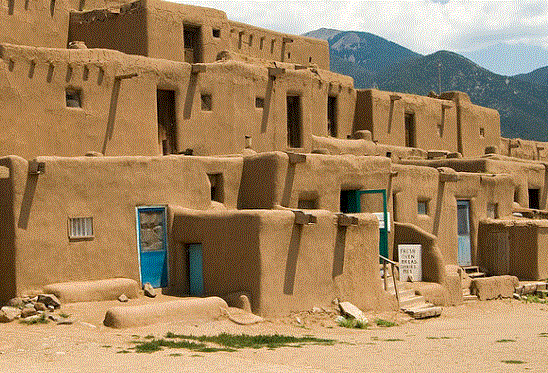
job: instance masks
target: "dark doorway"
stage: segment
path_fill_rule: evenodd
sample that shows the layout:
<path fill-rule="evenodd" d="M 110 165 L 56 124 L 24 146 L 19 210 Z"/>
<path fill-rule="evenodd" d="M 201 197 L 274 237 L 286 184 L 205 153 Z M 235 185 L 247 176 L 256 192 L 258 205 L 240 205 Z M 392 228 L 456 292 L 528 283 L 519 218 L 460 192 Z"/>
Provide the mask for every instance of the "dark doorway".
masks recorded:
<path fill-rule="evenodd" d="M 327 117 L 328 134 L 332 137 L 337 137 L 337 98 L 333 96 L 328 96 L 328 119 Z"/>
<path fill-rule="evenodd" d="M 176 122 L 175 91 L 171 90 L 163 90 L 157 89 L 157 107 L 158 129 L 158 139 L 163 155 L 172 154 L 177 154 L 176 137 Z"/>
<path fill-rule="evenodd" d="M 343 213 L 357 213 L 361 212 L 360 200 L 361 196 L 358 190 L 341 190 L 340 195 L 340 211 Z"/>
<path fill-rule="evenodd" d="M 528 190 L 529 196 L 529 208 L 534 209 L 540 209 L 540 198 L 539 200 L 540 190 L 538 189 L 530 189 Z"/>
<path fill-rule="evenodd" d="M 198 26 L 188 25 L 184 25 L 184 40 L 185 58 L 185 62 L 192 63 L 198 63 L 202 62 L 202 56 L 201 33 L 201 28 Z"/>
<path fill-rule="evenodd" d="M 289 147 L 294 148 L 298 148 L 302 146 L 301 131 L 302 133 L 301 110 L 301 100 L 300 96 L 296 95 L 287 95 L 287 142 Z"/>
<path fill-rule="evenodd" d="M 414 113 L 405 113 L 405 146 L 408 147 L 416 147 L 416 134 L 415 117 Z"/>
<path fill-rule="evenodd" d="M 214 201 L 222 203 L 224 202 L 223 174 L 221 173 L 216 173 L 214 174 L 208 174 L 211 186 L 211 200 Z"/>

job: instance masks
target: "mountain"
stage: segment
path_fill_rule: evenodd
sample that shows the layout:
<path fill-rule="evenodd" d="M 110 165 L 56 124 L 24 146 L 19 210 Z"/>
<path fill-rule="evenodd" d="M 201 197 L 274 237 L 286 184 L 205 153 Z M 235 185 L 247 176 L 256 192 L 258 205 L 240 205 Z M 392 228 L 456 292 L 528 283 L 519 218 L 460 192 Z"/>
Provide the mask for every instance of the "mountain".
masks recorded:
<path fill-rule="evenodd" d="M 441 83 L 441 91 L 456 90 L 466 92 L 470 97 L 473 103 L 498 110 L 501 117 L 501 132 L 504 137 L 519 138 L 542 141 L 548 141 L 548 67 L 538 69 L 526 74 L 521 74 L 514 77 L 507 77 L 493 73 L 459 54 L 447 51 L 440 51 L 430 55 L 423 56 L 397 44 L 369 33 L 362 32 L 342 31 L 331 29 L 319 29 L 304 35 L 319 38 L 329 41 L 332 71 L 354 77 L 355 88 L 367 88 L 376 87 L 383 90 L 425 95 L 432 91 L 439 92 Z"/>
<path fill-rule="evenodd" d="M 312 37 L 327 40 L 330 46 L 331 70 L 346 75 L 354 77 L 356 88 L 368 88 L 375 85 L 376 76 L 384 71 L 387 66 L 420 57 L 421 55 L 395 43 L 370 33 L 364 32 L 348 31 L 344 31 L 323 28 L 306 33 L 304 36 Z"/>
<path fill-rule="evenodd" d="M 548 66 L 547 66 L 535 70 L 529 73 L 525 74 L 520 74 L 515 76 L 517 79 L 531 83 L 541 85 L 548 86 Z"/>
<path fill-rule="evenodd" d="M 504 137 L 517 137 L 542 141 L 548 141 L 548 91 L 545 87 L 515 78 L 502 76 L 483 68 L 466 58 L 456 53 L 445 51 L 441 51 L 404 63 L 399 64 L 386 71 L 377 81 L 379 88 L 383 90 L 403 92 L 425 95 L 432 90 L 438 92 L 441 79 L 441 91 L 449 91 L 456 90 L 466 92 L 470 97 L 473 103 L 498 110 L 501 117 L 501 132 Z"/>

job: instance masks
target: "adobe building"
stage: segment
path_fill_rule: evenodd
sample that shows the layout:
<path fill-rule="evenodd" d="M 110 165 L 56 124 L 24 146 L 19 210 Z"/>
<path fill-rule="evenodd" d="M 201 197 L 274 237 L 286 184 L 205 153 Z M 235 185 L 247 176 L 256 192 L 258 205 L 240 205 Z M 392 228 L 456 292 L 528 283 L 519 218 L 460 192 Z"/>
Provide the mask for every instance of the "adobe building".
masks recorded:
<path fill-rule="evenodd" d="M 448 92 L 432 97 L 354 88 L 352 78 L 330 72 L 328 42 L 270 31 L 230 20 L 219 10 L 158 1 L 56 1 L 24 3 L 8 1 L 0 15 L 0 176 L 2 199 L 0 303 L 51 283 L 127 277 L 182 296 L 222 295 L 241 292 L 250 294 L 253 311 L 262 315 L 280 315 L 309 308 L 339 298 L 365 309 L 396 309 L 398 300 L 380 286 L 379 256 L 398 261 L 399 244 L 422 244 L 422 280 L 436 285 L 446 294 L 440 304 L 458 304 L 462 299 L 460 278 L 449 267 L 479 265 L 491 274 L 512 274 L 532 280 L 545 276 L 545 226 L 547 214 L 545 144 L 500 137 L 500 117 L 495 110 L 474 105 L 464 92 Z"/>

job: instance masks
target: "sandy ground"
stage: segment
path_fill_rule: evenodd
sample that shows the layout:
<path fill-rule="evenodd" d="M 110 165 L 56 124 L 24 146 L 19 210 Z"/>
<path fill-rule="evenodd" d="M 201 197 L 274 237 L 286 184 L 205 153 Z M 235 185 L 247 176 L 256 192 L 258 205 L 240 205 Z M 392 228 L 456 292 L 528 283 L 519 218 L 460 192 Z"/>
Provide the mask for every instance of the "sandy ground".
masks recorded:
<path fill-rule="evenodd" d="M 427 320 L 410 320 L 402 314 L 391 313 L 377 316 L 398 321 L 398 326 L 387 328 L 373 327 L 363 330 L 342 328 L 334 325 L 329 314 L 323 313 L 304 313 L 249 326 L 239 326 L 225 319 L 208 322 L 175 322 L 121 330 L 107 328 L 101 325 L 105 310 L 119 303 L 115 302 L 81 303 L 64 305 L 61 311 L 71 314 L 76 321 L 73 325 L 26 325 L 16 322 L 0 325 L 0 372 L 252 372 L 512 372 L 517 371 L 548 372 L 548 338 L 541 333 L 548 333 L 548 305 L 527 304 L 514 300 L 498 300 L 485 302 L 471 302 L 458 307 L 445 308 L 441 317 Z M 169 331 L 180 334 L 217 334 L 224 331 L 232 333 L 309 335 L 338 340 L 333 346 L 309 345 L 300 348 L 288 347 L 274 349 L 245 349 L 232 352 L 198 353 L 186 350 L 170 349 L 152 353 L 117 353 L 132 346 L 131 340 L 151 334 L 160 337 Z M 524 364 L 507 364 L 503 360 L 520 360 Z M 147 302 L 141 299 L 133 302 Z"/>

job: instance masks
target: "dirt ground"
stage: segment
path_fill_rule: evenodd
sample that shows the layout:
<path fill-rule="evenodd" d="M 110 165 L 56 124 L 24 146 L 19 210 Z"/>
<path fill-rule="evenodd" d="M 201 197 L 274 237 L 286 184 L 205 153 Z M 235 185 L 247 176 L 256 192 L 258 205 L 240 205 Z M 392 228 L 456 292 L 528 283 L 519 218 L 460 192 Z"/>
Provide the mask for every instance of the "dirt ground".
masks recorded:
<path fill-rule="evenodd" d="M 119 303 L 115 302 L 84 303 L 63 305 L 62 312 L 71 314 L 75 321 L 72 325 L 41 324 L 27 325 L 16 322 L 0 325 L 0 372 L 256 372 L 512 372 L 517 371 L 548 372 L 548 305 L 523 303 L 515 300 L 497 300 L 484 302 L 475 301 L 456 307 L 444 308 L 442 317 L 425 320 L 411 320 L 402 314 L 369 315 L 370 319 L 376 317 L 396 321 L 398 326 L 383 328 L 375 326 L 367 329 L 347 329 L 335 325 L 332 315 L 323 311 L 305 312 L 285 318 L 267 320 L 260 324 L 245 326 L 237 325 L 226 319 L 207 322 L 175 322 L 121 330 L 107 328 L 101 325 L 105 310 Z M 169 331 L 179 334 L 212 335 L 222 332 L 256 334 L 312 335 L 316 337 L 337 340 L 334 345 L 307 345 L 300 348 L 286 347 L 275 349 L 243 349 L 233 352 L 198 353 L 181 349 L 167 349 L 152 353 L 118 353 L 132 347 L 131 340 L 149 335 L 161 337 Z"/>

